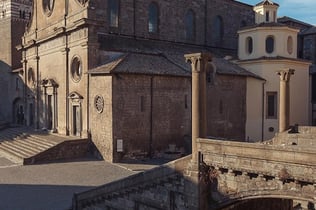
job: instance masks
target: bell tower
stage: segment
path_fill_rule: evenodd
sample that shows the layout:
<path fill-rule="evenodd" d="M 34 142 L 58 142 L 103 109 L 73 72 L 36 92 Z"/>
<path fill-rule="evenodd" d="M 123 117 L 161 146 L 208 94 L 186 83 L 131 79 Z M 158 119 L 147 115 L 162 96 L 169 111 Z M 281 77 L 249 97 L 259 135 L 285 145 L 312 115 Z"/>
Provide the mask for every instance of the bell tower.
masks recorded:
<path fill-rule="evenodd" d="M 277 22 L 277 12 L 279 5 L 269 0 L 265 0 L 255 5 L 253 9 L 255 12 L 255 23 L 258 24 L 265 22 Z"/>
<path fill-rule="evenodd" d="M 32 14 L 32 0 L 0 0 L 0 25 L 1 23 L 0 37 L 0 98 L 5 98 L 4 103 L 0 102 L 0 121 L 24 124 L 23 116 L 21 117 L 25 110 L 23 98 L 24 98 L 24 79 L 23 72 L 22 52 L 17 50 L 16 46 L 21 45 L 22 37 L 25 31 L 26 26 L 31 18 Z"/>

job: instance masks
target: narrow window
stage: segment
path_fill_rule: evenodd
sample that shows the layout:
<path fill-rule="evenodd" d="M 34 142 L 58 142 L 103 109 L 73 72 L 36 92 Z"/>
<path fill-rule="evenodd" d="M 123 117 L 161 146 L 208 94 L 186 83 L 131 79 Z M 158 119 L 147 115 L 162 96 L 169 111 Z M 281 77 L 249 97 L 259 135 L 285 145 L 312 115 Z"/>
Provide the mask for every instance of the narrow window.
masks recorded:
<path fill-rule="evenodd" d="M 223 102 L 224 101 L 220 100 L 219 105 L 219 113 L 222 114 L 223 114 Z"/>
<path fill-rule="evenodd" d="M 145 98 L 146 97 L 142 96 L 140 98 L 140 111 L 143 112 L 145 111 Z"/>
<path fill-rule="evenodd" d="M 149 6 L 149 16 L 148 27 L 148 31 L 151 33 L 156 33 L 158 32 L 159 12 L 158 7 L 156 3 L 152 2 Z"/>
<path fill-rule="evenodd" d="M 277 92 L 267 92 L 266 96 L 267 98 L 267 109 L 266 118 L 269 119 L 277 119 Z"/>
<path fill-rule="evenodd" d="M 265 16 L 266 18 L 266 22 L 269 22 L 269 11 L 267 11 Z"/>
<path fill-rule="evenodd" d="M 270 54 L 271 53 L 274 51 L 274 38 L 272 36 L 268 36 L 266 39 L 266 52 Z"/>
<path fill-rule="evenodd" d="M 275 23 L 276 21 L 276 11 L 274 11 L 273 14 L 273 19 Z"/>
<path fill-rule="evenodd" d="M 195 37 L 195 16 L 194 12 L 190 9 L 191 10 L 188 10 L 185 16 L 185 36 L 187 40 L 193 40 Z"/>
<path fill-rule="evenodd" d="M 116 27 L 117 29 L 119 22 L 118 18 L 119 14 L 119 0 L 109 0 L 108 3 L 108 9 L 109 21 L 110 27 Z"/>
<path fill-rule="evenodd" d="M 246 42 L 246 50 L 248 54 L 251 54 L 253 51 L 253 41 L 251 37 L 247 37 Z"/>
<path fill-rule="evenodd" d="M 247 22 L 244 20 L 242 20 L 240 26 L 240 27 L 244 27 L 247 26 Z"/>
<path fill-rule="evenodd" d="M 213 23 L 214 27 L 213 33 L 214 39 L 216 45 L 220 45 L 222 43 L 224 31 L 224 27 L 223 20 L 221 16 L 216 16 Z"/>
<path fill-rule="evenodd" d="M 293 39 L 290 35 L 287 40 L 287 50 L 289 54 L 292 54 L 293 52 Z"/>
<path fill-rule="evenodd" d="M 19 78 L 16 78 L 16 89 L 18 92 L 19 88 Z"/>
<path fill-rule="evenodd" d="M 185 98 L 185 109 L 189 108 L 188 107 L 188 96 L 186 94 L 184 100 Z"/>

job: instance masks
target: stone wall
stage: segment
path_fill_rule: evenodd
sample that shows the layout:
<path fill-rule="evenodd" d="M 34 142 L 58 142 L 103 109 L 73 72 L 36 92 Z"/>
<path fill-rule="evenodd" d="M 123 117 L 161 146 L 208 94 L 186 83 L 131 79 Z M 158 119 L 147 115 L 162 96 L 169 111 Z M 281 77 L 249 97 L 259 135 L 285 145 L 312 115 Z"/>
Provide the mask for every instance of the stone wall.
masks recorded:
<path fill-rule="evenodd" d="M 226 205 L 242 200 L 253 199 L 260 197 L 291 199 L 304 200 L 315 203 L 315 199 L 314 195 L 316 191 L 315 184 L 315 161 L 313 161 L 316 155 L 315 149 L 302 147 L 291 147 L 276 145 L 265 145 L 254 143 L 247 143 L 233 142 L 205 139 L 198 139 L 198 150 L 203 154 L 204 162 L 212 168 L 212 183 L 210 187 L 213 206 Z"/>
<path fill-rule="evenodd" d="M 107 184 L 85 192 L 74 194 L 72 210 L 77 210 L 108 209 L 130 210 L 141 209 L 153 209 L 164 210 L 185 209 L 189 210 L 198 209 L 196 202 L 190 202 L 192 198 L 196 200 L 196 194 L 192 193 L 191 189 L 188 184 L 189 180 L 185 175 L 185 169 L 191 157 L 186 157 L 151 170 L 140 173 L 118 181 Z"/>
<path fill-rule="evenodd" d="M 94 18 L 104 21 L 104 26 L 100 25 L 98 30 L 106 33 L 115 34 L 140 38 L 151 39 L 183 43 L 187 43 L 232 49 L 237 49 L 237 31 L 241 26 L 254 24 L 254 13 L 252 10 L 252 6 L 238 2 L 227 0 L 218 0 L 204 1 L 200 0 L 188 1 L 175 1 L 171 0 L 163 1 L 156 1 L 159 8 L 159 22 L 158 33 L 148 33 L 148 9 L 151 1 L 141 0 L 128 0 L 126 1 L 120 1 L 120 9 L 119 28 L 113 28 L 109 27 L 107 11 L 107 2 L 95 1 L 97 15 L 93 15 Z M 192 41 L 185 38 L 185 27 L 184 25 L 185 15 L 190 8 L 195 16 L 195 37 Z M 222 36 L 220 40 L 214 37 L 214 33 L 218 32 L 218 27 L 215 27 L 215 20 L 218 15 L 222 20 Z"/>
<path fill-rule="evenodd" d="M 103 158 L 108 161 L 113 162 L 113 151 L 114 153 L 113 144 L 113 116 L 112 112 L 113 108 L 112 96 L 113 94 L 112 85 L 112 76 L 90 76 L 89 107 L 89 119 L 90 127 L 91 139 L 96 148 L 100 156 L 100 158 Z M 95 105 L 95 101 L 98 96 L 103 98 L 104 106 L 102 110 L 98 111 Z"/>
<path fill-rule="evenodd" d="M 103 158 L 109 161 L 117 161 L 124 155 L 142 154 L 146 155 L 158 155 L 167 150 L 169 144 L 174 144 L 179 148 L 184 148 L 184 136 L 189 136 L 191 132 L 191 115 L 190 82 L 190 78 L 180 77 L 168 77 L 137 75 L 119 75 L 117 76 L 91 76 L 90 83 L 89 101 L 91 102 L 89 107 L 90 121 L 90 130 L 92 140 L 100 154 Z M 95 107 L 95 96 L 102 96 L 104 101 L 104 107 L 102 112 L 98 112 Z M 118 153 L 116 144 L 118 139 L 123 140 L 123 152 Z"/>
<path fill-rule="evenodd" d="M 208 131 L 207 135 L 214 137 L 218 137 L 237 140 L 244 141 L 245 139 L 246 108 L 246 77 L 242 77 L 229 75 L 216 75 L 214 83 L 207 83 L 207 115 Z"/>
<path fill-rule="evenodd" d="M 34 156 L 29 158 L 25 158 L 23 161 L 23 164 L 26 165 L 42 163 L 53 161 L 64 160 L 72 160 L 78 158 L 82 158 L 87 156 L 89 151 L 91 142 L 89 140 L 85 139 L 79 139 L 77 140 L 68 140 L 61 143 L 45 151 Z"/>

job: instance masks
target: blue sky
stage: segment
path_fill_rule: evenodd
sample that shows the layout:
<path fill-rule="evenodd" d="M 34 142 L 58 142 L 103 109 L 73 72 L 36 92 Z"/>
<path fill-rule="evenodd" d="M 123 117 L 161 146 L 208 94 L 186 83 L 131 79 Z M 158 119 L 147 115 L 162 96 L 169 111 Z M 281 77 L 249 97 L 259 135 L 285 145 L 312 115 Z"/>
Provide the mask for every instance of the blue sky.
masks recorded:
<path fill-rule="evenodd" d="M 271 0 L 274 2 L 279 4 L 280 6 L 278 11 L 278 15 L 279 17 L 284 16 L 288 16 L 302 21 L 313 25 L 316 25 L 316 0 Z M 238 0 L 238 1 L 252 5 L 254 5 L 262 1 L 260 0 Z"/>

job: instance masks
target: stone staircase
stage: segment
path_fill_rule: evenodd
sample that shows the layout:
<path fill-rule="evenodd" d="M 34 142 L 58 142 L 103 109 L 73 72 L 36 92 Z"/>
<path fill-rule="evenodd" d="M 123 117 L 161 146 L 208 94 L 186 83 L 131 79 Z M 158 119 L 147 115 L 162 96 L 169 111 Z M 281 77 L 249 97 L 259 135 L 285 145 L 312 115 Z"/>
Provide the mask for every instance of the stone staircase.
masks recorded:
<path fill-rule="evenodd" d="M 281 133 L 277 133 L 273 139 L 269 141 L 270 144 L 277 145 L 297 146 L 298 145 L 302 147 L 316 148 L 316 127 L 303 126 L 299 126 L 293 130 L 289 130 Z"/>
<path fill-rule="evenodd" d="M 0 131 L 0 151 L 1 155 L 15 163 L 20 164 L 32 164 L 41 160 L 45 161 L 49 161 L 54 154 L 47 154 L 47 153 L 52 153 L 55 147 L 59 150 L 64 150 L 59 146 L 64 144 L 64 142 L 69 140 L 69 138 L 59 136 L 55 136 L 46 132 L 42 131 L 35 131 L 29 128 L 25 127 L 11 127 Z M 62 154 L 57 158 L 62 160 Z M 35 158 L 39 156 L 41 158 Z M 53 152 L 56 153 L 56 151 Z"/>
<path fill-rule="evenodd" d="M 185 184 L 186 180 L 184 174 L 187 165 L 192 156 L 188 156 L 171 162 L 156 168 L 136 174 L 121 180 L 107 184 L 85 192 L 74 194 L 72 210 L 93 210 L 110 209 L 123 210 L 146 209 L 166 210 L 171 209 L 170 206 L 177 206 L 177 209 L 190 209 L 190 201 L 184 197 L 192 194 L 185 191 Z"/>

